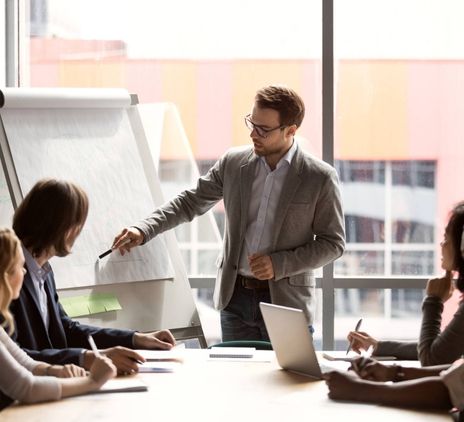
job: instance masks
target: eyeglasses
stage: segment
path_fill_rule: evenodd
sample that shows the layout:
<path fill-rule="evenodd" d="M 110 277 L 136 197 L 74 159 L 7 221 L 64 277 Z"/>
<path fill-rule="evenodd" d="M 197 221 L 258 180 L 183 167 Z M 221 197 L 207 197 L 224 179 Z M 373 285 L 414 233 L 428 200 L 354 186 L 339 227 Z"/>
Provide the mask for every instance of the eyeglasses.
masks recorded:
<path fill-rule="evenodd" d="M 255 130 L 256 134 L 260 137 L 263 138 L 267 138 L 270 132 L 280 129 L 284 129 L 287 125 L 283 125 L 273 128 L 268 129 L 263 127 L 264 126 L 257 125 L 251 121 L 250 116 L 251 118 L 251 114 L 249 114 L 244 118 L 247 128 L 251 131 Z"/>

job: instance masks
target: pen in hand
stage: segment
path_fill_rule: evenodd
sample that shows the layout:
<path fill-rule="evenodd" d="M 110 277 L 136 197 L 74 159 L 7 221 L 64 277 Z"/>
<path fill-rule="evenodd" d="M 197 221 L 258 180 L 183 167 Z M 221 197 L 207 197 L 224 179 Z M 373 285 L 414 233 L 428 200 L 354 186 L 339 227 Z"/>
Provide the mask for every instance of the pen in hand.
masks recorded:
<path fill-rule="evenodd" d="M 88 341 L 90 345 L 91 349 L 95 355 L 95 356 L 100 357 L 101 355 L 98 349 L 92 336 L 90 335 L 88 335 Z"/>
<path fill-rule="evenodd" d="M 116 249 L 112 247 L 98 256 L 99 259 L 101 259 L 113 252 Z M 131 238 L 127 238 L 120 246 L 121 247 L 131 242 L 132 240 Z"/>
<path fill-rule="evenodd" d="M 354 330 L 355 332 L 359 331 L 362 322 L 362 318 L 360 318 L 356 325 Z M 348 346 L 346 353 L 346 355 L 348 354 L 352 347 L 353 340 L 351 340 Z"/>
<path fill-rule="evenodd" d="M 359 374 L 363 369 L 366 364 L 368 363 L 369 359 L 372 355 L 374 350 L 374 346 L 372 345 L 371 344 L 367 350 L 368 351 L 362 350 L 360 359 L 353 360 L 351 364 L 353 369 Z"/>

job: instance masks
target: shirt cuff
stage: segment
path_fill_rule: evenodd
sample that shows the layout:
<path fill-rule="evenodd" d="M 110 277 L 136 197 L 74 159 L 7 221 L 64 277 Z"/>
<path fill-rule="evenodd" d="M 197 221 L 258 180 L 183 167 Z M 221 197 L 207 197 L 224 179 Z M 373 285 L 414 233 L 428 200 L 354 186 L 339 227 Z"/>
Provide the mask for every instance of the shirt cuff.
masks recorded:
<path fill-rule="evenodd" d="M 79 365 L 80 367 L 84 367 L 84 361 L 86 349 L 82 349 L 81 353 L 79 355 Z"/>

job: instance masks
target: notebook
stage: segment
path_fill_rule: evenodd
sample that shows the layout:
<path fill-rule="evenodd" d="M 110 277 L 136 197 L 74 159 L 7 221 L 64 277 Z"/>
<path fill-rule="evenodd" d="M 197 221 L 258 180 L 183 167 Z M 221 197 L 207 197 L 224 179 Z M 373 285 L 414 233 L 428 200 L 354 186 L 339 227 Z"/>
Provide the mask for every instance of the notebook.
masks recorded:
<path fill-rule="evenodd" d="M 98 390 L 93 391 L 86 394 L 98 394 L 120 392 L 142 392 L 148 390 L 148 386 L 141 381 L 135 378 L 121 378 L 113 379 L 108 381 Z"/>
<path fill-rule="evenodd" d="M 211 358 L 215 358 L 226 359 L 230 358 L 235 359 L 244 359 L 253 358 L 256 349 L 253 347 L 213 347 L 210 349 L 209 356 Z"/>
<path fill-rule="evenodd" d="M 328 360 L 335 361 L 345 361 L 350 362 L 353 360 L 357 359 L 362 356 L 355 352 L 350 351 L 347 356 L 346 351 L 332 351 L 328 352 L 324 352 L 323 357 Z M 392 356 L 376 356 L 378 355 L 372 357 L 378 361 L 389 361 L 396 360 L 396 357 Z"/>
<path fill-rule="evenodd" d="M 335 370 L 334 368 L 319 364 L 313 344 L 313 339 L 308 327 L 307 320 L 302 310 L 260 302 L 260 307 L 269 336 L 279 364 L 284 369 L 318 379 L 322 379 L 322 373 Z"/>

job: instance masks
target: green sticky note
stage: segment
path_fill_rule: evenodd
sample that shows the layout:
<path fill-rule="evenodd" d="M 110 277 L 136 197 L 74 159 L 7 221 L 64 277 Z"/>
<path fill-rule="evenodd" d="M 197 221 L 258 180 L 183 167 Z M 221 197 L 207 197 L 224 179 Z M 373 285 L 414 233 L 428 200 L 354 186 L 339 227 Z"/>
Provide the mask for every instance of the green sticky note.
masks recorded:
<path fill-rule="evenodd" d="M 122 308 L 116 296 L 112 295 L 110 296 L 112 297 L 107 297 L 105 301 L 105 305 L 106 311 L 112 311 L 121 310 Z"/>
<path fill-rule="evenodd" d="M 88 297 L 88 309 L 89 307 L 90 314 L 101 313 L 106 311 L 105 306 L 104 299 L 99 295 L 93 295 Z"/>
<path fill-rule="evenodd" d="M 80 316 L 89 315 L 89 309 L 86 297 L 84 296 L 78 296 L 74 297 L 69 297 L 61 299 L 60 302 L 67 314 L 71 317 L 75 317 Z"/>
<path fill-rule="evenodd" d="M 74 317 L 87 315 L 119 310 L 123 309 L 122 308 L 116 296 L 110 293 L 96 293 L 98 294 L 70 297 L 66 297 L 59 300 L 66 312 L 70 317 Z"/>

